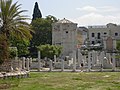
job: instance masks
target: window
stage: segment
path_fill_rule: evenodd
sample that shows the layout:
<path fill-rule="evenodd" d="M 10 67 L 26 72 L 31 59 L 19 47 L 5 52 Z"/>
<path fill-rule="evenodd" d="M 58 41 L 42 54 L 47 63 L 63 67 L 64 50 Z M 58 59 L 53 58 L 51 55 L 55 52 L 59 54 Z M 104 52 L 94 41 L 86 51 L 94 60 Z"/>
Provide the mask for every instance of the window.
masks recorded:
<path fill-rule="evenodd" d="M 65 32 L 68 33 L 68 31 Z"/>
<path fill-rule="evenodd" d="M 105 35 L 108 33 L 104 32 Z"/>
<path fill-rule="evenodd" d="M 93 38 L 95 36 L 93 32 L 92 35 Z"/>
<path fill-rule="evenodd" d="M 92 40 L 92 44 L 95 44 L 94 40 L 93 42 Z"/>
<path fill-rule="evenodd" d="M 115 33 L 115 36 L 118 36 L 118 33 Z"/>
<path fill-rule="evenodd" d="M 98 33 L 98 39 L 100 39 L 100 33 Z"/>

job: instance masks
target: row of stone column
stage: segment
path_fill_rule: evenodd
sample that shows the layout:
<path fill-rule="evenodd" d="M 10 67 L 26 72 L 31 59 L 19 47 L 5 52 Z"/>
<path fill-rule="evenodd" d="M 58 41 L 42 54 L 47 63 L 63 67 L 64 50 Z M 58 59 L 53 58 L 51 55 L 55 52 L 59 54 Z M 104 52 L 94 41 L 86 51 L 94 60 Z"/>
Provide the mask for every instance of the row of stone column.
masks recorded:
<path fill-rule="evenodd" d="M 107 53 L 105 54 L 105 52 L 104 51 L 100 52 L 100 55 L 99 56 L 97 51 L 91 51 L 92 52 L 88 51 L 88 59 L 86 58 L 86 56 L 81 54 L 80 49 L 78 49 L 78 64 L 80 67 L 81 63 L 83 63 L 83 65 L 85 65 L 85 63 L 87 61 L 87 65 L 88 65 L 88 70 L 90 70 L 91 67 L 94 66 L 95 64 L 101 64 L 101 71 L 103 67 L 104 61 L 105 61 L 105 57 L 107 57 L 109 61 L 110 64 L 112 59 L 112 66 L 114 71 L 115 69 L 116 62 L 115 62 L 115 53 L 112 53 L 112 55 L 110 55 L 110 53 Z M 87 60 L 86 59 L 87 59 Z"/>
<path fill-rule="evenodd" d="M 25 69 L 29 71 L 30 69 L 30 61 L 32 61 L 32 58 L 27 58 L 23 57 L 22 69 Z M 88 65 L 87 63 L 88 67 L 88 71 L 90 71 L 92 66 L 91 64 L 96 62 L 94 61 L 95 62 L 91 61 L 91 53 L 93 54 L 93 55 L 92 59 L 97 60 L 96 55 L 94 52 L 89 52 L 88 53 Z M 78 50 L 78 61 L 77 62 L 79 67 L 81 67 L 81 63 L 84 63 L 82 53 L 81 55 L 80 50 Z M 73 62 L 73 71 L 76 71 L 76 51 L 73 51 L 73 54 L 71 59 Z M 103 50 L 100 54 L 100 58 L 99 56 L 101 67 L 101 72 L 103 69 L 103 61 L 105 58 L 104 59 L 105 55 L 105 53 Z M 38 71 L 42 70 L 41 69 L 41 61 L 40 50 L 38 53 Z M 115 70 L 115 53 L 113 53 L 112 56 L 112 60 L 113 70 Z M 53 69 L 53 62 L 51 59 L 49 62 L 49 66 L 50 70 L 48 71 L 52 71 Z M 64 61 L 65 60 L 61 59 L 61 71 L 64 71 Z M 54 64 L 56 61 L 56 57 L 54 54 Z M 25 64 L 26 62 L 26 66 L 25 68 Z"/>
<path fill-rule="evenodd" d="M 49 62 L 49 71 L 52 71 L 53 69 L 53 61 L 51 59 Z M 65 71 L 64 68 L 64 59 L 61 59 L 61 71 Z M 76 64 L 75 60 L 73 60 L 74 62 L 73 67 L 73 71 L 76 71 Z M 72 57 L 72 59 L 73 59 L 73 58 Z"/>
<path fill-rule="evenodd" d="M 100 60 L 101 68 L 101 72 L 103 70 L 103 66 L 104 62 L 103 61 L 107 59 L 105 56 L 105 52 L 103 50 L 100 54 Z M 114 72 L 116 68 L 115 56 L 115 53 L 112 53 L 112 58 L 111 56 L 112 60 L 112 68 Z M 91 53 L 93 52 L 88 52 L 88 71 L 90 71 L 92 62 L 91 61 Z M 95 55 L 94 57 L 96 57 Z M 97 60 L 97 59 L 96 58 L 96 60 Z"/>
<path fill-rule="evenodd" d="M 25 70 L 29 71 L 30 69 L 30 63 L 32 60 L 32 58 L 27 58 L 23 57 L 22 60 L 22 69 Z"/>
<path fill-rule="evenodd" d="M 30 69 L 30 63 L 32 62 L 32 58 L 27 58 L 23 57 L 22 60 L 22 69 L 25 70 L 29 71 Z M 38 71 L 42 70 L 41 69 L 41 63 L 40 52 L 38 52 L 38 59 L 37 57 L 38 63 Z"/>

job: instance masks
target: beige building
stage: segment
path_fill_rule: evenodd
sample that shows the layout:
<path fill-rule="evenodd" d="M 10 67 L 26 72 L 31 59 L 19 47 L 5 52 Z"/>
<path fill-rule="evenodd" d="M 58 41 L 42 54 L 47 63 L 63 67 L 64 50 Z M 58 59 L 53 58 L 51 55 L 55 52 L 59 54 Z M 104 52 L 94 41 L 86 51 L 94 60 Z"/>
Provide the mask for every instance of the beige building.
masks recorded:
<path fill-rule="evenodd" d="M 64 18 L 64 19 L 61 20 L 57 22 L 52 25 L 52 44 L 55 45 L 59 45 L 63 47 L 62 53 L 61 56 L 63 57 L 68 56 L 72 53 L 73 53 L 74 50 L 76 50 L 77 44 L 77 24 L 70 21 Z"/>
<path fill-rule="evenodd" d="M 116 40 L 120 40 L 120 26 L 115 24 L 110 23 L 105 26 L 89 26 L 88 29 L 88 35 L 89 43 L 92 45 L 98 44 L 98 43 L 102 45 L 103 47 L 104 45 L 104 49 L 107 49 L 107 47 L 113 47 L 113 49 L 116 49 Z"/>

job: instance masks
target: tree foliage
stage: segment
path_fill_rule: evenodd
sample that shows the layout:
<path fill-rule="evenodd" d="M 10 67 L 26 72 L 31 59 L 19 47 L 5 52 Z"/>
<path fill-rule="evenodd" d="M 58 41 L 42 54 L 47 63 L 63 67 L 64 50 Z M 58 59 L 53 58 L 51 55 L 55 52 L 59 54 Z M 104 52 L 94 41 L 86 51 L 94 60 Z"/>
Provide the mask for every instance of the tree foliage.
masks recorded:
<path fill-rule="evenodd" d="M 17 47 L 9 47 L 10 56 L 9 56 L 11 59 L 15 58 L 18 54 L 18 52 Z"/>
<path fill-rule="evenodd" d="M 52 23 L 56 22 L 57 21 L 56 17 L 50 15 L 45 18 L 38 18 L 34 20 L 33 20 L 31 24 L 32 28 L 35 32 L 33 35 L 33 37 L 30 43 L 30 55 L 33 57 L 37 57 L 37 48 L 36 47 L 40 45 L 50 44 L 51 46 L 52 42 Z"/>
<path fill-rule="evenodd" d="M 38 46 L 38 49 L 41 53 L 41 57 L 44 58 L 45 57 L 53 59 L 54 55 L 56 55 L 58 57 L 61 53 L 62 47 L 60 46 L 58 46 L 46 44 L 47 45 L 42 45 Z"/>
<path fill-rule="evenodd" d="M 47 15 L 49 16 L 46 16 L 46 19 L 52 23 L 50 24 L 57 22 L 58 21 L 57 18 L 51 15 Z"/>
<path fill-rule="evenodd" d="M 35 20 L 33 20 L 32 24 L 32 28 L 35 32 L 35 34 L 33 34 L 32 42 L 31 42 L 33 46 L 37 46 L 45 44 L 51 44 L 52 43 L 51 39 L 52 41 L 52 34 L 51 30 L 52 30 L 51 24 L 52 23 L 47 20 L 42 18 L 38 18 Z"/>
<path fill-rule="evenodd" d="M 9 60 L 9 52 L 8 54 L 10 44 L 9 44 L 10 42 L 9 41 L 10 37 L 14 37 L 18 39 L 23 38 L 27 39 L 31 39 L 32 38 L 31 31 L 32 31 L 30 25 L 24 20 L 30 19 L 26 17 L 28 16 L 22 15 L 20 15 L 24 12 L 26 12 L 26 10 L 20 10 L 21 6 L 21 4 L 17 4 L 17 1 L 16 3 L 12 3 L 12 0 L 0 0 L 0 16 L 1 20 L 0 25 L 1 23 L 0 35 L 4 38 L 2 38 L 3 40 L 1 41 L 2 47 L 1 45 L 2 51 L 2 53 L 0 52 L 2 54 L 1 57 L 4 61 L 7 60 Z"/>
<path fill-rule="evenodd" d="M 19 58 L 20 57 L 24 56 L 25 57 L 29 55 L 29 51 L 28 48 L 30 44 L 30 41 L 26 39 L 17 39 L 13 38 L 15 39 L 11 40 L 11 46 L 13 47 L 17 47 L 18 53 Z"/>
<path fill-rule="evenodd" d="M 37 2 L 35 2 L 34 11 L 33 12 L 33 16 L 32 20 L 35 20 L 37 18 L 42 18 L 42 15 Z"/>
<path fill-rule="evenodd" d="M 58 20 L 53 16 L 50 15 L 45 18 L 37 18 L 37 19 L 32 21 L 31 26 L 32 24 L 32 28 L 35 32 L 33 35 L 33 37 L 31 41 L 32 46 L 36 46 L 48 44 L 52 44 L 52 23 L 56 22 Z"/>

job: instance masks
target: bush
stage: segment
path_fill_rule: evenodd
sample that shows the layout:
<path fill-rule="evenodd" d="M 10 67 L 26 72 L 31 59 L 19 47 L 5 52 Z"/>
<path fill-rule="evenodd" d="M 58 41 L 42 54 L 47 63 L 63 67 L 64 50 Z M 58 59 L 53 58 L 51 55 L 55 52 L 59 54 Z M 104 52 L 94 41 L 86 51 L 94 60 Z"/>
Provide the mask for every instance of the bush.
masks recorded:
<path fill-rule="evenodd" d="M 18 55 L 18 51 L 16 47 L 11 47 L 9 48 L 10 58 L 13 58 L 17 56 Z"/>
<path fill-rule="evenodd" d="M 55 54 L 57 57 L 61 54 L 62 47 L 60 46 L 53 45 L 45 44 L 47 45 L 42 45 L 38 46 L 38 51 L 42 52 L 41 53 L 41 57 L 43 58 L 46 57 L 52 59 L 53 59 L 53 58 Z"/>

